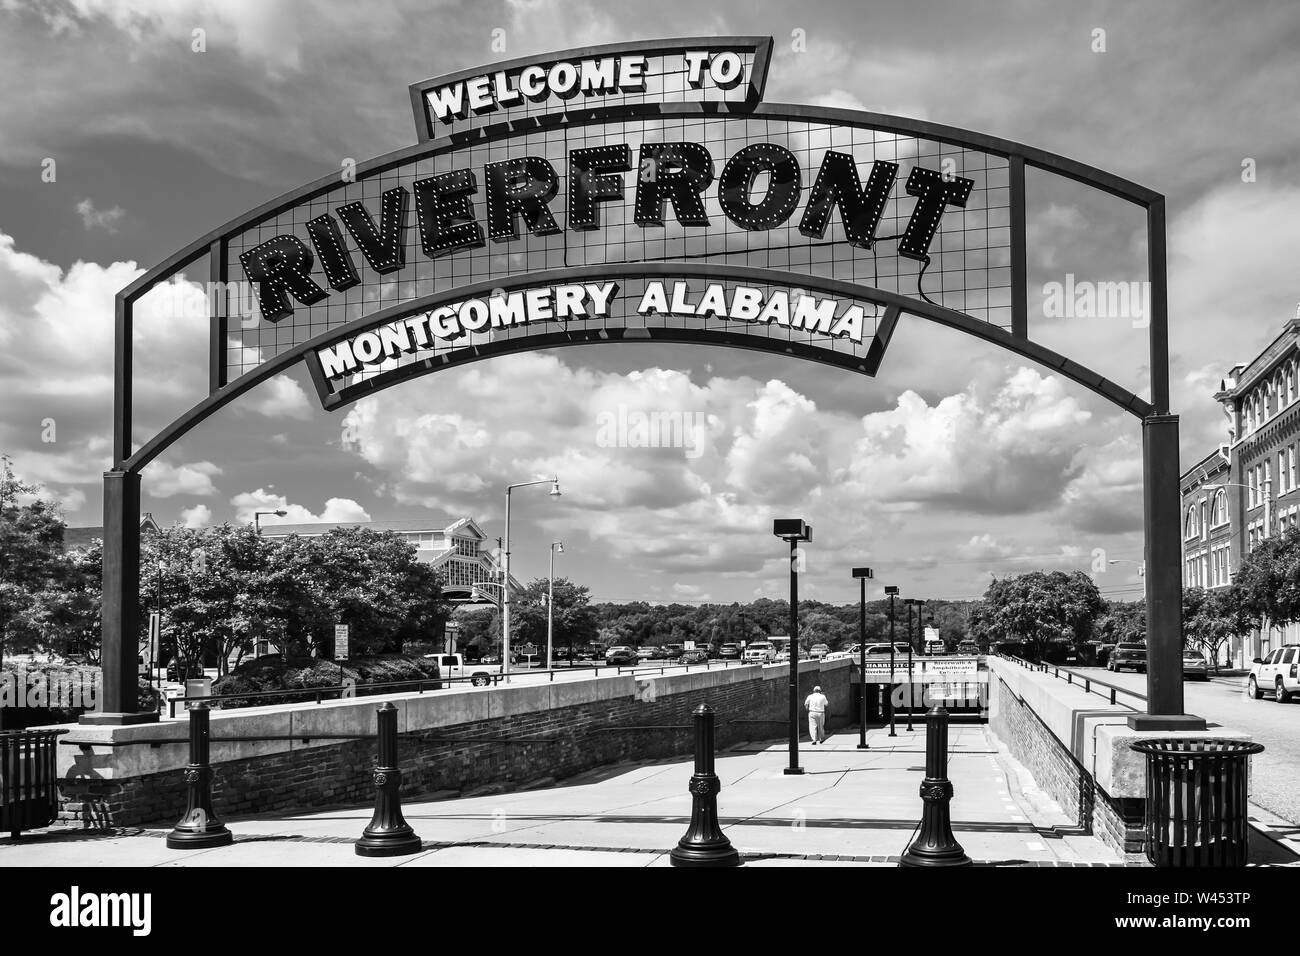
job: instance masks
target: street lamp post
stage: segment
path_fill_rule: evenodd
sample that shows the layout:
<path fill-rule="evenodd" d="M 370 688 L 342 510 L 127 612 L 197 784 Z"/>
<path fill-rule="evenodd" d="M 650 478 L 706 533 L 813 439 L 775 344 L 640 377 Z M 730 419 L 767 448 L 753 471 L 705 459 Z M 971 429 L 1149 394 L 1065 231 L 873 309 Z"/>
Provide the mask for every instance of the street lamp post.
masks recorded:
<path fill-rule="evenodd" d="M 908 710 L 907 731 L 913 731 L 912 714 L 914 707 L 913 659 L 915 641 L 912 634 L 912 610 L 916 605 L 924 603 L 918 600 L 909 598 L 903 600 L 908 609 L 907 627 L 908 645 L 908 669 L 907 700 Z M 918 625 L 920 618 L 919 607 L 917 613 Z"/>
<path fill-rule="evenodd" d="M 799 729 L 798 682 L 798 614 L 797 610 L 798 592 L 798 543 L 811 541 L 811 527 L 801 519 L 775 519 L 773 523 L 773 534 L 789 542 L 790 622 L 790 634 L 791 654 L 789 664 L 789 713 L 788 720 L 789 742 L 789 766 L 783 771 L 787 775 L 798 775 L 804 772 L 798 762 Z"/>
<path fill-rule="evenodd" d="M 563 553 L 563 542 L 558 541 L 550 543 L 550 568 L 549 572 L 547 605 L 548 613 L 547 640 L 547 669 L 553 668 L 553 604 L 554 562 L 556 553 Z"/>
<path fill-rule="evenodd" d="M 866 657 L 866 629 L 865 625 L 866 611 L 866 581 L 874 577 L 873 569 L 865 568 L 852 568 L 852 575 L 860 580 L 860 625 L 859 629 L 860 673 L 859 687 L 860 691 L 860 740 L 857 749 L 869 749 L 866 737 L 867 707 L 866 698 L 866 673 L 865 669 Z"/>
<path fill-rule="evenodd" d="M 254 515 L 255 530 L 260 535 L 260 517 L 264 515 L 273 515 L 279 517 L 283 517 L 287 516 L 287 511 L 283 510 L 274 510 L 272 511 L 256 511 Z"/>
<path fill-rule="evenodd" d="M 890 603 L 890 677 L 887 685 L 890 689 L 889 700 L 890 728 L 889 737 L 896 737 L 895 717 L 894 708 L 892 702 L 892 691 L 894 675 L 896 650 L 895 643 L 895 599 L 899 592 L 899 586 L 887 586 L 884 591 L 889 595 Z"/>
<path fill-rule="evenodd" d="M 511 663 L 510 648 L 510 539 L 511 493 L 516 488 L 545 484 L 552 484 L 551 497 L 557 497 L 561 495 L 557 476 L 507 485 L 506 496 L 505 529 L 503 551 L 503 581 L 501 602 L 502 610 L 502 643 L 503 647 L 502 662 L 503 673 L 508 683 Z"/>

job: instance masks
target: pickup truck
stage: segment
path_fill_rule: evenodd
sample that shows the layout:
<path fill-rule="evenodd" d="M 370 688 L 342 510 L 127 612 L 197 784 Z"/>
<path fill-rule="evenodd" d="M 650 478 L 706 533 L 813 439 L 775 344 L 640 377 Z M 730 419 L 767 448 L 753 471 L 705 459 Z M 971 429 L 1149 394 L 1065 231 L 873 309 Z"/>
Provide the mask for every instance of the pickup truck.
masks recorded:
<path fill-rule="evenodd" d="M 438 663 L 441 679 L 470 677 L 470 685 L 479 687 L 489 685 L 494 678 L 502 674 L 503 669 L 501 664 L 468 663 L 460 653 L 455 654 L 426 654 L 424 658 L 434 660 Z"/>

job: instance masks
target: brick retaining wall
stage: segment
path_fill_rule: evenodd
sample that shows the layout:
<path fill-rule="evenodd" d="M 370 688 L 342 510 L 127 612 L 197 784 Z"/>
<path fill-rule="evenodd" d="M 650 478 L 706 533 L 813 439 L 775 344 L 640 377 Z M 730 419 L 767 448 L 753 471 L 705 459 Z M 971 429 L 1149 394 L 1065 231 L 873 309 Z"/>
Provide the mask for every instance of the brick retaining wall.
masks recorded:
<path fill-rule="evenodd" d="M 995 672 L 990 674 L 991 692 L 996 702 L 990 713 L 990 729 L 1008 748 L 1013 756 L 1028 769 L 1038 786 L 1052 797 L 1083 831 L 1096 837 L 1130 862 L 1144 862 L 1144 800 L 1137 798 L 1113 798 L 1097 785 L 1092 775 L 1019 696 Z"/>
<path fill-rule="evenodd" d="M 643 730 L 648 725 L 690 725 L 693 708 L 704 702 L 716 709 L 718 748 L 748 740 L 784 739 L 788 705 L 786 669 L 748 668 L 752 676 L 696 673 L 690 681 L 673 676 L 626 683 L 629 692 L 566 706 L 518 711 L 484 719 L 452 723 L 437 722 L 398 735 L 404 798 L 441 791 L 467 792 L 484 788 L 519 789 L 539 782 L 559 780 L 598 766 L 623 761 L 679 757 L 691 753 L 694 738 L 689 730 Z M 375 756 L 374 740 L 345 741 L 217 762 L 217 744 L 222 734 L 219 710 L 213 717 L 214 761 L 213 806 L 221 817 L 368 803 L 375 794 L 370 772 Z M 102 827 L 176 822 L 186 806 L 182 773 L 174 768 L 136 774 L 99 772 L 103 753 L 78 761 L 74 756 L 61 776 L 61 822 L 69 826 Z M 800 668 L 800 699 L 819 683 L 831 702 L 830 727 L 851 723 L 849 666 L 825 666 L 824 670 Z M 547 738 L 551 743 L 442 742 L 434 738 Z M 108 757 L 121 769 L 141 760 L 116 752 L 149 748 L 147 744 L 115 747 Z M 169 764 L 185 757 L 184 745 L 166 744 Z M 462 694 L 509 694 L 529 688 L 490 688 Z M 374 728 L 375 697 L 357 719 L 368 717 L 370 733 Z M 419 703 L 424 707 L 438 703 L 432 694 Z M 737 719 L 772 723 L 731 723 Z"/>

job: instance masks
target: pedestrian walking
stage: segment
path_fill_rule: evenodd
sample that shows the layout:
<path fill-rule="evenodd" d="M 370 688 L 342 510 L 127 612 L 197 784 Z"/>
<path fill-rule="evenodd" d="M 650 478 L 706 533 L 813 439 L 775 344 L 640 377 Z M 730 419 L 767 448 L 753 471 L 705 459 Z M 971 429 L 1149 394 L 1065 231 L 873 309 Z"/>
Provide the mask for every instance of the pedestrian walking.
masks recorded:
<path fill-rule="evenodd" d="M 819 744 L 825 740 L 825 720 L 829 701 L 819 686 L 815 686 L 812 693 L 805 699 L 804 706 L 809 716 L 809 733 L 814 745 Z"/>

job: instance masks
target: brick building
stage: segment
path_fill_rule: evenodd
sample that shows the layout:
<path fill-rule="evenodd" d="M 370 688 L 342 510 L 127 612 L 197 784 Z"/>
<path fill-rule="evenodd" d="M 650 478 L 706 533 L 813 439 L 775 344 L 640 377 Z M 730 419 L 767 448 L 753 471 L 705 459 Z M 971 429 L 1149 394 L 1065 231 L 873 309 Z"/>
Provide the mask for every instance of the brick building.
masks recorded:
<path fill-rule="evenodd" d="M 1181 485 L 1184 572 L 1184 587 L 1226 588 L 1245 557 L 1257 543 L 1295 525 L 1300 518 L 1300 485 L 1297 473 L 1297 457 L 1300 453 L 1300 312 L 1286 323 L 1279 335 L 1250 362 L 1232 366 L 1214 396 L 1227 417 L 1225 442 L 1182 474 Z M 1230 660 L 1239 667 L 1285 643 L 1300 643 L 1300 623 L 1252 632 L 1230 642 Z"/>

